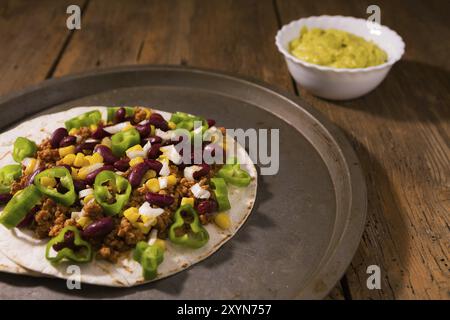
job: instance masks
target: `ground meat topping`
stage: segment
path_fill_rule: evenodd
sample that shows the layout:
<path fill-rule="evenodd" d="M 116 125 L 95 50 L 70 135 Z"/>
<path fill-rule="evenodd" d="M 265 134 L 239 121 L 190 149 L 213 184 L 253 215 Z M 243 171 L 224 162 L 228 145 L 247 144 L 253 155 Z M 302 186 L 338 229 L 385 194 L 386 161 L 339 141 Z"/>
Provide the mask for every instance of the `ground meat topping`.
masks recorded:
<path fill-rule="evenodd" d="M 147 115 L 147 110 L 146 112 L 145 108 L 139 107 L 137 107 L 134 114 L 133 119 L 133 123 L 138 123 L 146 119 Z"/>
<path fill-rule="evenodd" d="M 46 167 L 50 167 L 55 165 L 55 164 L 60 158 L 59 154 L 58 149 L 52 149 L 50 142 L 50 139 L 45 139 L 39 146 L 38 144 L 37 158 L 42 161 L 46 164 Z"/>
<path fill-rule="evenodd" d="M 37 212 L 35 216 L 35 227 L 34 231 L 38 238 L 43 238 L 56 236 L 59 232 L 65 225 L 65 221 L 67 220 L 67 216 L 69 212 L 69 208 L 55 203 L 52 199 L 46 198 L 43 202 L 42 206 Z"/>

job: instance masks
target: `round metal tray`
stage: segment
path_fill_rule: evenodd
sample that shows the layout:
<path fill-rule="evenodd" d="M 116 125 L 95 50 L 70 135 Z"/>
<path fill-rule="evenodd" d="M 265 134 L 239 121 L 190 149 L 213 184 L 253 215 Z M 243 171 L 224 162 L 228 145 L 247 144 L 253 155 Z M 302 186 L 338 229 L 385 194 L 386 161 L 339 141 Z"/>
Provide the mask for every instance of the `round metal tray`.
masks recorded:
<path fill-rule="evenodd" d="M 82 285 L 82 290 L 67 290 L 65 280 L 38 278 L 0 273 L 0 298 L 75 298 L 198 299 L 259 299 L 322 298 L 330 291 L 346 270 L 358 246 L 365 222 L 366 208 L 366 189 L 358 160 L 344 136 L 317 111 L 295 96 L 284 94 L 263 83 L 211 71 L 164 66 L 135 66 L 118 68 L 48 80 L 39 85 L 0 100 L 0 129 L 4 129 L 37 114 L 83 105 L 144 105 L 170 111 L 185 111 L 216 119 L 219 124 L 231 128 L 278 128 L 280 132 L 280 170 L 275 176 L 259 176 L 257 199 L 252 214 L 239 232 L 216 253 L 201 263 L 166 279 L 138 287 L 121 289 Z"/>

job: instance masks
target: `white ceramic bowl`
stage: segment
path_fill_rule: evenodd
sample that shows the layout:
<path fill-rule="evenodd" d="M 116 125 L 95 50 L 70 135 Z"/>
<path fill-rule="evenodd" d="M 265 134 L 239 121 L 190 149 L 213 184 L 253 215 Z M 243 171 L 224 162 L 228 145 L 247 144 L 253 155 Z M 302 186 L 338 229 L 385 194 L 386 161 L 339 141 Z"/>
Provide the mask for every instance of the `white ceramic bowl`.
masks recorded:
<path fill-rule="evenodd" d="M 282 27 L 278 32 L 275 39 L 278 50 L 284 55 L 289 71 L 297 83 L 315 95 L 328 99 L 337 100 L 345 100 L 359 97 L 369 92 L 378 86 L 386 76 L 393 64 L 401 58 L 404 52 L 405 45 L 402 38 L 394 31 L 382 25 L 370 26 L 367 20 L 352 17 L 334 16 L 314 16 L 294 21 Z M 388 56 L 388 61 L 381 65 L 365 68 L 357 68 L 353 69 L 326 67 L 305 62 L 291 55 L 288 50 L 289 42 L 298 36 L 303 25 L 309 28 L 317 28 L 328 29 L 332 28 L 346 31 L 362 37 L 367 40 L 371 40 L 386 52 Z"/>

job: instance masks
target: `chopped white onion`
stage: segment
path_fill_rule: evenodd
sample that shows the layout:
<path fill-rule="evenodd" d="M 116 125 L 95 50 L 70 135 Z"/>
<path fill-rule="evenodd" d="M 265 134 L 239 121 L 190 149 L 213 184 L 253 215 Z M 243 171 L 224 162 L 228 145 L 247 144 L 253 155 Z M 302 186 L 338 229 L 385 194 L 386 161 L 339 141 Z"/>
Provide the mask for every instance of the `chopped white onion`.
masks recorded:
<path fill-rule="evenodd" d="M 150 141 L 146 141 L 148 142 L 144 145 L 143 150 L 145 156 L 146 158 L 150 149 L 151 149 L 151 145 Z"/>
<path fill-rule="evenodd" d="M 163 209 L 159 208 L 152 208 L 148 202 L 144 202 L 139 208 L 138 210 L 139 214 L 140 214 L 149 218 L 155 218 L 162 214 L 164 211 Z"/>
<path fill-rule="evenodd" d="M 159 175 L 162 176 L 166 176 L 170 175 L 169 161 L 165 159 L 162 161 L 160 161 L 163 165 L 161 169 L 160 170 Z"/>
<path fill-rule="evenodd" d="M 82 141 L 83 137 L 79 135 L 75 135 L 76 139 L 76 143 L 80 143 Z"/>
<path fill-rule="evenodd" d="M 193 194 L 195 198 L 200 199 L 207 199 L 210 197 L 210 193 L 209 191 L 202 188 L 199 184 L 199 183 L 194 184 L 190 189 Z"/>
<path fill-rule="evenodd" d="M 82 211 L 78 211 L 80 212 L 72 212 L 71 215 L 71 219 L 77 220 L 78 219 L 85 214 L 84 213 L 83 211 Z"/>
<path fill-rule="evenodd" d="M 158 177 L 158 180 L 160 189 L 165 189 L 167 187 L 168 183 L 168 177 L 166 176 L 162 177 Z"/>
<path fill-rule="evenodd" d="M 87 143 L 89 143 L 98 142 L 96 143 L 100 142 L 100 140 L 91 138 L 88 139 L 84 141 Z"/>
<path fill-rule="evenodd" d="M 150 233 L 150 236 L 148 242 L 149 245 L 152 245 L 156 242 L 157 238 L 158 230 L 154 228 L 153 228 Z"/>
<path fill-rule="evenodd" d="M 135 150 L 131 151 L 127 151 L 126 154 L 128 158 L 133 159 L 137 157 L 143 157 L 145 156 L 145 152 L 142 150 Z"/>
<path fill-rule="evenodd" d="M 177 165 L 181 163 L 182 162 L 182 158 L 174 146 L 175 145 L 169 145 L 167 146 L 161 147 L 160 150 L 167 158 L 175 164 Z"/>
<path fill-rule="evenodd" d="M 126 127 L 130 125 L 130 122 L 122 122 L 115 125 L 105 127 L 102 129 L 109 133 L 112 134 L 118 133 Z"/>
<path fill-rule="evenodd" d="M 93 164 L 85 168 L 85 169 L 87 173 L 88 174 L 104 166 L 104 164 L 102 163 L 96 163 L 94 164 Z"/>
<path fill-rule="evenodd" d="M 163 140 L 166 141 L 170 141 L 173 137 L 177 136 L 176 135 L 175 131 L 171 130 L 167 131 L 162 131 L 162 130 L 157 128 L 155 131 L 155 135 L 159 137 Z"/>
<path fill-rule="evenodd" d="M 172 117 L 172 113 L 168 112 L 160 111 L 155 112 L 159 114 L 163 117 L 163 119 L 166 121 L 170 121 L 171 117 Z"/>
<path fill-rule="evenodd" d="M 79 199 L 84 198 L 89 195 L 93 194 L 94 190 L 92 188 L 89 188 L 79 191 Z"/>
<path fill-rule="evenodd" d="M 184 176 L 187 180 L 192 181 L 194 181 L 195 180 L 193 176 L 194 173 L 202 169 L 202 167 L 196 165 L 192 165 L 194 166 L 185 167 L 184 172 Z"/>

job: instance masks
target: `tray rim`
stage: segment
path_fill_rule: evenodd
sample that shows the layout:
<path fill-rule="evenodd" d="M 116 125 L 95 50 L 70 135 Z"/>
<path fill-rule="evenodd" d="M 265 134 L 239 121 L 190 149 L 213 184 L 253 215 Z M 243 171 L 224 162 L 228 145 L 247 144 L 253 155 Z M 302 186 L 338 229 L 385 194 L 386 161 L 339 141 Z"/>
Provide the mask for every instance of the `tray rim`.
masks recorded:
<path fill-rule="evenodd" d="M 39 83 L 31 85 L 4 95 L 0 96 L 0 114 L 2 105 L 37 91 L 48 89 L 55 85 L 85 78 L 124 72 L 156 71 L 160 72 L 167 71 L 186 72 L 212 76 L 220 76 L 232 81 L 239 82 L 245 85 L 255 86 L 272 93 L 281 98 L 293 102 L 298 108 L 302 109 L 314 119 L 319 122 L 330 135 L 341 152 L 347 168 L 351 190 L 351 206 L 346 226 L 342 233 L 338 244 L 324 264 L 320 266 L 323 279 L 321 283 L 327 287 L 318 289 L 317 284 L 311 279 L 298 298 L 320 299 L 326 297 L 342 277 L 350 264 L 360 243 L 365 227 L 367 212 L 367 188 L 364 175 L 358 158 L 348 139 L 342 130 L 332 123 L 328 118 L 302 98 L 263 81 L 248 76 L 214 69 L 175 65 L 161 65 L 144 64 L 140 65 L 125 65 L 91 70 L 86 72 L 75 73 L 56 78 L 46 79 Z M 263 109 L 279 118 L 298 131 L 291 123 L 276 113 Z M 27 113 L 26 117 L 32 116 L 46 109 L 45 108 L 35 112 Z M 19 121 L 8 122 L 7 127 L 15 124 Z M 4 131 L 5 125 L 0 131 Z M 340 255 L 336 255 L 340 249 Z M 342 264 L 342 260 L 347 261 Z M 347 249 L 342 250 L 343 246 Z M 337 268 L 332 268 L 337 265 Z"/>

